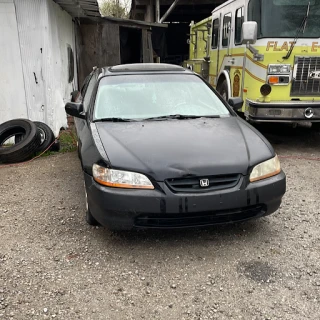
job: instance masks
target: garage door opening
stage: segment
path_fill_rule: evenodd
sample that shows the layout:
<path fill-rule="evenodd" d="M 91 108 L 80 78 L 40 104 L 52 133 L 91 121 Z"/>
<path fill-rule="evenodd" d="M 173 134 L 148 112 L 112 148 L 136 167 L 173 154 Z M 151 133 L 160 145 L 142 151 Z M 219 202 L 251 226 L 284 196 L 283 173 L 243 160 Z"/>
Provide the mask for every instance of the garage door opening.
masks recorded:
<path fill-rule="evenodd" d="M 121 63 L 123 64 L 134 63 L 138 63 L 142 62 L 142 33 L 141 29 L 128 28 L 124 27 L 120 27 L 120 47 Z"/>

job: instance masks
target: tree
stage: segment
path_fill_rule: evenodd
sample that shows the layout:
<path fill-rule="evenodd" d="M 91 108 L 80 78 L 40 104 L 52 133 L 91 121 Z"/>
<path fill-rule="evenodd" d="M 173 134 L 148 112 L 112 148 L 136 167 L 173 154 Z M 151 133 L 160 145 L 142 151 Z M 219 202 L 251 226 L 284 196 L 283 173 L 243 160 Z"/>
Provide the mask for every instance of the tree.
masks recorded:
<path fill-rule="evenodd" d="M 130 7 L 131 1 L 127 0 L 122 1 L 118 0 L 104 0 L 100 6 L 100 9 L 102 16 L 110 16 L 118 18 L 128 18 L 130 10 Z"/>

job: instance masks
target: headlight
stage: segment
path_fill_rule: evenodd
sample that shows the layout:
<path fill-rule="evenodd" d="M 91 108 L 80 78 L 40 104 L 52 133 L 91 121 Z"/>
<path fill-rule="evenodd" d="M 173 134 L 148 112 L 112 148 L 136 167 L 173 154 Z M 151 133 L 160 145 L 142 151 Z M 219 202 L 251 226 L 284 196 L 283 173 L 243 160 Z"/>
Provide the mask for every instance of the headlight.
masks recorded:
<path fill-rule="evenodd" d="M 258 165 L 254 167 L 250 176 L 250 182 L 253 182 L 268 178 L 276 175 L 280 173 L 281 171 L 280 160 L 279 162 L 278 156 L 275 156 L 275 157 Z"/>
<path fill-rule="evenodd" d="M 287 64 L 270 64 L 268 67 L 268 74 L 290 74 L 291 69 L 291 65 Z"/>
<path fill-rule="evenodd" d="M 94 164 L 93 167 L 93 174 L 94 180 L 100 184 L 110 187 L 120 188 L 135 189 L 154 189 L 154 187 L 150 180 L 143 174 L 125 171 L 110 169 Z"/>

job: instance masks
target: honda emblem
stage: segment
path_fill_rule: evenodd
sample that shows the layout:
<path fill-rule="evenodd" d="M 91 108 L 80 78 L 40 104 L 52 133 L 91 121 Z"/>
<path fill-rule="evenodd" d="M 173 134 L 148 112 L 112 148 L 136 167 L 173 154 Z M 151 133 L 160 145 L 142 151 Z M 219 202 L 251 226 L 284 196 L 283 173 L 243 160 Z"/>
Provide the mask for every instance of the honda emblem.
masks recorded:
<path fill-rule="evenodd" d="M 200 182 L 200 186 L 203 187 L 209 187 L 210 184 L 209 179 L 201 179 Z"/>

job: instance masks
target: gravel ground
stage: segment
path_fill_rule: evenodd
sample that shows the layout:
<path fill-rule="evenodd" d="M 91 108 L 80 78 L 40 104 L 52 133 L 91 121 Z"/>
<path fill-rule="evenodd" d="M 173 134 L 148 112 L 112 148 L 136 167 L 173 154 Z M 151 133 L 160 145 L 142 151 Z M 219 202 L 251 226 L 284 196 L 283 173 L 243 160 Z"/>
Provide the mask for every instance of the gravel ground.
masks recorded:
<path fill-rule="evenodd" d="M 288 179 L 288 190 L 280 210 L 272 216 L 255 221 L 229 226 L 182 231 L 155 231 L 131 232 L 120 234 L 88 226 L 84 219 L 85 206 L 82 174 L 76 153 L 68 153 L 39 159 L 33 162 L 16 167 L 0 168 L 0 232 L 1 236 L 0 257 L 0 319 L 174 319 L 320 319 L 320 211 L 319 207 L 320 161 L 282 157 L 282 164 Z M 282 127 L 261 127 L 274 145 L 280 156 L 320 157 L 320 135 L 318 131 L 303 128 L 294 130 Z"/>

